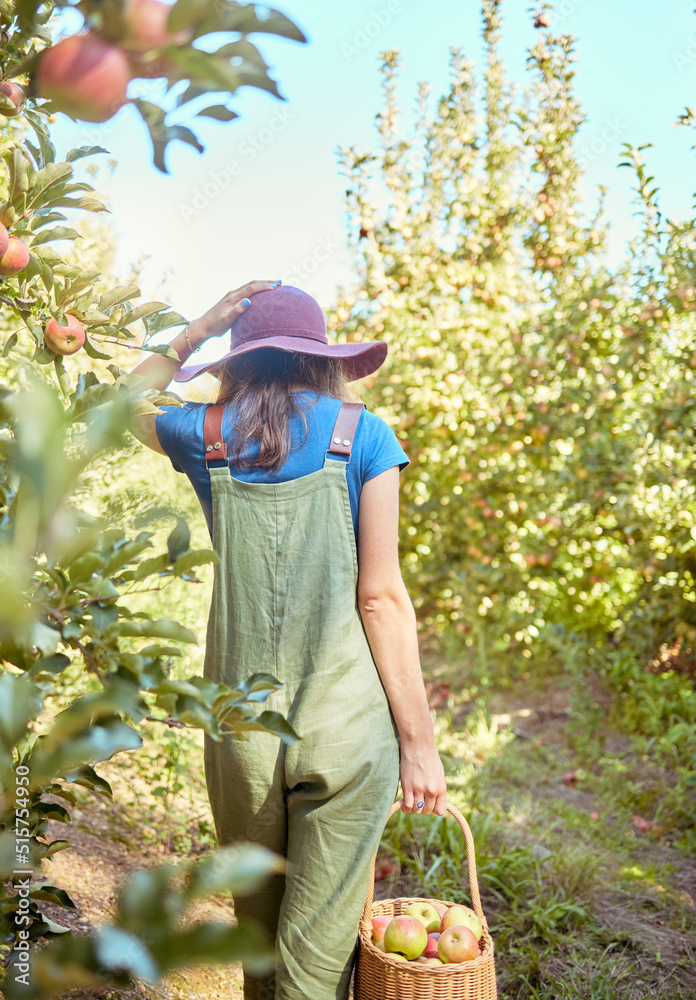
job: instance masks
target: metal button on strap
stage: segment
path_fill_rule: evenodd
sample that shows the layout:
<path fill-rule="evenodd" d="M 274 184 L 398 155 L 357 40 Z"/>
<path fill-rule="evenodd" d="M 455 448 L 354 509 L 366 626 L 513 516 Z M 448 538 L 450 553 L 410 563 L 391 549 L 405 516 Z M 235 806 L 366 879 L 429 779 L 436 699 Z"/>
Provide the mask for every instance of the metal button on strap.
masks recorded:
<path fill-rule="evenodd" d="M 220 449 L 221 448 L 221 444 L 220 442 L 216 442 L 214 445 L 215 450 L 216 449 Z"/>
<path fill-rule="evenodd" d="M 349 446 L 351 442 L 349 441 L 351 440 L 347 439 L 342 442 L 344 446 Z"/>
<path fill-rule="evenodd" d="M 338 437 L 334 437 L 333 442 L 333 443 L 338 444 L 342 443 L 341 442 L 341 439 Z"/>
<path fill-rule="evenodd" d="M 206 452 L 210 452 L 212 449 L 212 445 L 208 445 L 206 448 Z"/>

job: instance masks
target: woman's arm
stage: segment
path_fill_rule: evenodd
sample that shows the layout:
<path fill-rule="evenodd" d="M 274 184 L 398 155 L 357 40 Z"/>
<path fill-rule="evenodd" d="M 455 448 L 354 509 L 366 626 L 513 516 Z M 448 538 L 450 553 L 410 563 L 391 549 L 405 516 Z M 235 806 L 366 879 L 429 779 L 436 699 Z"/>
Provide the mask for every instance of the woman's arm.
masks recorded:
<path fill-rule="evenodd" d="M 164 390 L 171 382 L 175 373 L 197 348 L 209 339 L 224 335 L 236 319 L 249 305 L 249 297 L 255 293 L 277 287 L 281 282 L 253 281 L 228 293 L 201 317 L 189 324 L 186 330 L 176 335 L 169 345 L 178 355 L 180 361 L 176 362 L 157 354 L 148 355 L 131 373 L 142 377 L 142 390 L 150 388 Z M 133 433 L 141 442 L 155 451 L 164 454 L 156 434 L 156 414 L 145 414 L 136 418 Z"/>
<path fill-rule="evenodd" d="M 420 666 L 415 613 L 401 576 L 398 555 L 398 510 L 399 468 L 394 467 L 373 478 L 362 486 L 359 509 L 358 554 L 359 573 L 357 591 L 358 605 L 375 663 L 385 688 L 399 733 L 401 745 L 401 779 L 404 812 L 412 811 L 415 801 L 423 799 L 425 803 L 422 813 L 444 815 L 447 803 L 444 770 L 435 746 L 433 728 Z"/>

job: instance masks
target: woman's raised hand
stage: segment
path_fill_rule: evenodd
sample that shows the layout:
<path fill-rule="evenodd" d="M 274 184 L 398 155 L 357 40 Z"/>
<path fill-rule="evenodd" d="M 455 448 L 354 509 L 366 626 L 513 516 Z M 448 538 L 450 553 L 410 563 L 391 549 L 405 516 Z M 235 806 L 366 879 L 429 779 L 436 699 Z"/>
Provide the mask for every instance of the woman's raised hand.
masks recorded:
<path fill-rule="evenodd" d="M 227 292 L 220 301 L 205 312 L 201 317 L 190 324 L 188 330 L 191 341 L 196 341 L 199 345 L 207 339 L 223 336 L 229 329 L 238 316 L 242 314 L 250 304 L 250 297 L 259 292 L 278 287 L 283 282 L 277 281 L 251 281 L 237 289 Z"/>

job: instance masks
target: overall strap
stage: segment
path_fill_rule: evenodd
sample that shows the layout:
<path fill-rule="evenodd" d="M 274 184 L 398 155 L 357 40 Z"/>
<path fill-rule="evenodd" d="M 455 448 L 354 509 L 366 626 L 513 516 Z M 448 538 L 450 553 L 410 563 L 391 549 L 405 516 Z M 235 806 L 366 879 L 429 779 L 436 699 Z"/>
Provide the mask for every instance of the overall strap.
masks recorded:
<path fill-rule="evenodd" d="M 222 424 L 225 406 L 224 404 L 209 405 L 205 413 L 204 426 L 204 440 L 206 464 L 211 461 L 225 461 L 227 457 L 227 448 L 222 435 Z"/>
<path fill-rule="evenodd" d="M 364 404 L 342 402 L 332 434 L 331 443 L 327 451 L 326 458 L 331 453 L 335 453 L 348 456 L 349 461 L 357 427 L 361 414 L 364 408 Z"/>

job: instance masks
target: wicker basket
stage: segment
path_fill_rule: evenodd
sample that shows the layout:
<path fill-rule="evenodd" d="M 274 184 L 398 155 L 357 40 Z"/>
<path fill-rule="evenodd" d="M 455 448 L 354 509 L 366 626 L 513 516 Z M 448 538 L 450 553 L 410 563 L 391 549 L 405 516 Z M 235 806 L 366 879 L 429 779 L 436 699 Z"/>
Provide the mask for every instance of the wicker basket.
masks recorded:
<path fill-rule="evenodd" d="M 455 807 L 448 805 L 448 810 L 460 825 L 466 842 L 470 891 L 473 908 L 483 924 L 482 951 L 472 962 L 434 966 L 396 960 L 373 945 L 371 939 L 371 918 L 377 915 L 400 915 L 408 905 L 422 900 L 411 898 L 401 898 L 373 901 L 374 885 L 374 858 L 372 865 L 368 895 L 360 923 L 358 954 L 355 967 L 354 1000 L 496 1000 L 497 995 L 494 962 L 494 947 L 481 906 L 477 880 L 473 838 L 467 822 Z M 402 802 L 396 802 L 391 809 L 390 817 L 400 808 Z M 428 899 L 424 901 L 453 905 L 447 901 Z"/>

